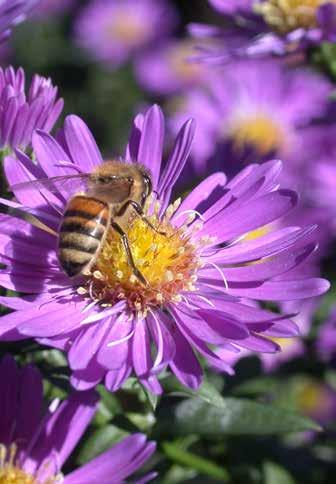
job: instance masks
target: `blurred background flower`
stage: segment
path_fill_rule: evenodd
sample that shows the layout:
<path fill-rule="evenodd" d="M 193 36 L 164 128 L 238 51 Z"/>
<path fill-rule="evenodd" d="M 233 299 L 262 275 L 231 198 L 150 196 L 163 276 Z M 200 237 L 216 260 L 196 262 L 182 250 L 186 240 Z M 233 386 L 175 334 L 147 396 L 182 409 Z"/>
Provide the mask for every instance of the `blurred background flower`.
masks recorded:
<path fill-rule="evenodd" d="M 176 12 L 167 0 L 138 0 L 135 6 L 134 0 L 93 0 L 80 14 L 75 25 L 75 38 L 79 46 L 88 50 L 92 58 L 102 62 L 106 67 L 115 68 L 154 43 L 159 41 L 169 34 L 176 25 Z"/>

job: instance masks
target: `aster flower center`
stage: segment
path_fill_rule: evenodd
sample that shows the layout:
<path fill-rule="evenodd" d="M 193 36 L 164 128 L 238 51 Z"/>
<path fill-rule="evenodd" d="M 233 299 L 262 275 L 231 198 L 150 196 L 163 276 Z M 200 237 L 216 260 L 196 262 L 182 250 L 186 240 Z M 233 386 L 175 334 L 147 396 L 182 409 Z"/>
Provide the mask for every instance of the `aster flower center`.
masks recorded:
<path fill-rule="evenodd" d="M 0 484 L 38 484 L 38 480 L 37 482 L 33 475 L 27 473 L 19 467 L 16 463 L 16 459 L 17 449 L 15 444 L 13 444 L 8 448 L 2 444 L 0 444 Z"/>
<path fill-rule="evenodd" d="M 328 394 L 324 386 L 315 382 L 305 382 L 299 390 L 297 398 L 297 402 L 299 407 L 302 411 L 308 415 L 319 409 L 327 408 L 329 401 Z"/>
<path fill-rule="evenodd" d="M 191 80 L 199 78 L 202 74 L 203 68 L 202 64 L 189 59 L 193 55 L 195 55 L 195 50 L 194 46 L 190 43 L 187 42 L 182 45 L 173 48 L 170 54 L 169 59 L 172 69 L 177 75 L 183 79 L 187 80 Z"/>
<path fill-rule="evenodd" d="M 327 3 L 336 3 L 336 0 L 267 0 L 257 4 L 255 7 L 256 12 L 262 15 L 265 21 L 275 30 L 281 33 L 286 33 L 299 28 L 314 28 L 317 24 L 317 11 L 320 6 Z"/>
<path fill-rule="evenodd" d="M 195 289 L 194 284 L 197 278 L 197 270 L 199 266 L 199 259 L 195 245 L 190 240 L 191 234 L 186 225 L 177 228 L 171 222 L 171 217 L 176 210 L 180 202 L 179 200 L 168 207 L 164 216 L 158 217 L 160 207 L 157 203 L 154 215 L 148 215 L 148 219 L 157 230 L 152 229 L 148 224 L 139 217 L 135 218 L 126 233 L 136 267 L 141 273 L 148 284 L 142 283 L 135 275 L 120 237 L 114 230 L 110 230 L 100 254 L 87 281 L 87 286 L 79 289 L 83 294 L 87 293 L 95 300 L 107 305 L 112 305 L 121 300 L 125 300 L 130 310 L 145 311 L 150 307 L 160 306 L 168 302 L 180 302 L 183 291 L 190 291 Z"/>
<path fill-rule="evenodd" d="M 282 129 L 280 125 L 274 121 L 271 117 L 261 113 L 258 113 L 251 116 L 245 116 L 241 119 L 236 119 L 232 124 L 230 128 L 230 136 L 233 140 L 234 145 L 237 150 L 242 150 L 247 146 L 253 146 L 261 154 L 266 154 L 279 149 L 284 148 L 285 142 L 285 137 Z"/>
<path fill-rule="evenodd" d="M 128 44 L 135 45 L 145 37 L 147 32 L 146 25 L 139 19 L 135 15 L 133 16 L 126 13 L 120 13 L 116 15 L 112 23 L 109 27 L 108 31 L 111 32 L 113 39 L 117 38 L 119 40 Z"/>
<path fill-rule="evenodd" d="M 61 475 L 56 476 L 52 476 L 48 478 L 43 480 L 42 482 L 33 475 L 25 471 L 18 465 L 17 452 L 17 447 L 14 443 L 7 447 L 0 443 L 0 484 L 51 484 L 60 483 L 64 480 Z"/>

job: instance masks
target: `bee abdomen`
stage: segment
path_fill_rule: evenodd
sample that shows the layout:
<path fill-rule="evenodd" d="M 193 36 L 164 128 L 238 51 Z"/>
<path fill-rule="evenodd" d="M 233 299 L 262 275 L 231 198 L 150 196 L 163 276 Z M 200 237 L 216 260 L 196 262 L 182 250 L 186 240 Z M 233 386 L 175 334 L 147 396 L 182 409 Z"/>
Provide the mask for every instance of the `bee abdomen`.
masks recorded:
<path fill-rule="evenodd" d="M 96 199 L 83 196 L 76 196 L 71 200 L 66 209 L 60 229 L 59 234 L 59 248 L 58 255 L 60 264 L 66 274 L 70 277 L 74 277 L 82 273 L 94 260 L 99 250 L 107 228 L 109 220 L 109 208 L 107 204 Z"/>

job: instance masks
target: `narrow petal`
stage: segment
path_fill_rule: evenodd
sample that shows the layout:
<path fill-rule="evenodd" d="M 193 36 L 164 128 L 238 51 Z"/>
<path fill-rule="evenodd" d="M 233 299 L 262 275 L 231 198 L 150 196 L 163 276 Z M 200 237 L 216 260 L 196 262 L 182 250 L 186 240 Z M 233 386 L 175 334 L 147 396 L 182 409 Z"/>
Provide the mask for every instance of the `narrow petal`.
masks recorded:
<path fill-rule="evenodd" d="M 135 434 L 126 438 L 110 449 L 75 471 L 66 476 L 66 484 L 82 484 L 86 481 L 95 484 L 100 484 L 107 481 L 112 483 L 121 483 L 134 472 L 141 467 L 146 460 L 152 455 L 156 447 L 154 443 L 146 441 L 146 437 L 142 434 Z"/>
<path fill-rule="evenodd" d="M 232 210 L 227 209 L 227 214 L 221 212 L 204 225 L 204 229 L 199 232 L 199 236 L 207 235 L 208 236 L 216 236 L 216 243 L 224 242 L 254 230 L 274 221 L 283 216 L 295 206 L 297 202 L 297 196 L 295 192 L 288 190 L 278 190 L 251 201 L 251 203 L 244 205 L 236 210 Z"/>
<path fill-rule="evenodd" d="M 83 172 L 90 172 L 93 170 L 103 162 L 101 154 L 91 133 L 87 126 L 78 116 L 72 115 L 66 117 L 64 125 L 64 135 L 72 158 L 75 164 L 81 168 Z"/>
<path fill-rule="evenodd" d="M 159 176 L 162 159 L 164 135 L 164 119 L 163 114 L 159 106 L 153 105 L 146 113 L 144 119 L 143 128 L 142 130 L 138 153 L 138 162 L 144 165 L 150 170 L 154 187 L 157 187 Z"/>
<path fill-rule="evenodd" d="M 94 392 L 77 392 L 71 395 L 66 401 L 62 402 L 56 411 L 50 415 L 32 449 L 30 455 L 34 456 L 34 461 L 41 462 L 57 452 L 59 470 L 81 438 L 93 417 L 97 409 L 98 395 Z"/>
<path fill-rule="evenodd" d="M 189 343 L 177 328 L 174 331 L 174 337 L 176 349 L 175 355 L 173 361 L 170 362 L 170 367 L 173 372 L 181 383 L 192 389 L 196 390 L 200 386 L 202 379 L 202 369 L 198 360 L 193 352 L 190 344 Z"/>

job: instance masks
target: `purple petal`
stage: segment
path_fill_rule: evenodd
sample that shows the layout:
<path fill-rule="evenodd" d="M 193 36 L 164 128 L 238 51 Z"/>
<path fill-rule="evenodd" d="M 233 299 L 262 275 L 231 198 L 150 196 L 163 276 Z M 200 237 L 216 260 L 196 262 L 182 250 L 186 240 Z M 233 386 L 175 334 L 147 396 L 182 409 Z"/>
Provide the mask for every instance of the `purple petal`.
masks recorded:
<path fill-rule="evenodd" d="M 108 330 L 109 321 L 103 321 L 96 324 L 92 324 L 87 326 L 83 326 L 78 335 L 73 342 L 68 355 L 69 363 L 72 369 L 75 370 L 85 369 L 88 365 L 90 361 L 103 343 L 104 337 Z"/>
<path fill-rule="evenodd" d="M 19 372 L 14 359 L 11 355 L 7 355 L 2 358 L 0 365 L 1 374 L 0 383 L 0 392 L 1 396 L 0 401 L 0 439 L 3 444 L 6 445 L 10 444 L 13 437 L 13 424 L 15 424 L 18 408 L 19 378 Z"/>
<path fill-rule="evenodd" d="M 311 278 L 307 279 L 282 281 L 267 281 L 261 284 L 257 282 L 254 286 L 247 287 L 237 284 L 236 287 L 232 283 L 228 292 L 233 295 L 255 299 L 266 300 L 287 301 L 289 300 L 304 299 L 321 295 L 328 291 L 330 287 L 330 284 L 327 280 L 319 278 Z"/>
<path fill-rule="evenodd" d="M 81 168 L 84 173 L 92 171 L 103 162 L 101 154 L 91 133 L 87 126 L 78 116 L 71 115 L 66 118 L 64 125 L 64 134 L 70 154 L 75 164 Z"/>
<path fill-rule="evenodd" d="M 79 469 L 67 475 L 66 480 L 66 484 L 82 484 L 85 482 L 89 482 L 93 484 L 102 484 L 108 477 L 108 482 L 121 483 L 134 472 L 141 467 L 146 460 L 148 460 L 155 450 L 156 445 L 152 442 L 147 442 L 146 437 L 142 434 L 135 434 L 126 438 L 112 448 L 102 454 L 83 466 Z"/>
<path fill-rule="evenodd" d="M 145 166 L 150 170 L 154 187 L 157 187 L 161 165 L 163 149 L 164 133 L 164 119 L 163 114 L 159 106 L 154 105 L 145 114 L 143 126 L 139 148 L 137 161 Z"/>
<path fill-rule="evenodd" d="M 126 148 L 125 158 L 127 162 L 133 162 L 138 159 L 138 154 L 141 137 L 141 133 L 143 128 L 144 118 L 143 114 L 138 114 L 134 119 L 130 135 L 128 144 Z"/>
<path fill-rule="evenodd" d="M 215 173 L 204 180 L 185 198 L 173 218 L 174 224 L 178 225 L 182 225 L 184 221 L 181 215 L 183 212 L 196 209 L 199 205 L 206 201 L 211 205 L 212 198 L 219 192 L 221 195 L 223 192 L 223 188 L 226 183 L 226 176 L 222 173 Z M 175 222 L 179 219 L 179 223 Z"/>
<path fill-rule="evenodd" d="M 43 391 L 43 385 L 41 375 L 37 369 L 30 365 L 28 365 L 21 370 L 20 389 L 18 400 L 20 403 L 17 410 L 16 420 L 17 422 L 15 440 L 21 445 L 26 448 L 28 443 L 39 427 L 42 415 Z"/>
<path fill-rule="evenodd" d="M 109 370 L 116 370 L 124 367 L 128 357 L 130 343 L 134 327 L 134 321 L 127 319 L 123 313 L 117 319 L 113 318 L 109 318 L 108 323 L 109 330 L 105 335 L 102 343 L 97 352 L 97 361 L 103 366 Z"/>
<path fill-rule="evenodd" d="M 198 389 L 202 381 L 202 368 L 198 360 L 194 354 L 189 343 L 176 327 L 174 331 L 174 337 L 176 349 L 175 355 L 173 361 L 170 362 L 170 367 L 173 372 L 181 383 L 194 390 Z"/>
<path fill-rule="evenodd" d="M 216 255 L 210 258 L 210 260 L 225 264 L 237 264 L 255 261 L 261 258 L 274 256 L 275 254 L 291 247 L 302 239 L 309 236 L 317 228 L 313 226 L 302 229 L 295 227 L 290 227 L 275 231 L 254 240 L 237 243 L 230 247 L 226 247 L 216 253 Z"/>
<path fill-rule="evenodd" d="M 130 375 L 132 371 L 132 366 L 127 362 L 124 366 L 119 369 L 115 370 L 112 370 L 107 373 L 105 379 L 105 385 L 108 390 L 112 392 L 114 392 L 118 390 L 123 384 Z"/>
<path fill-rule="evenodd" d="M 203 229 L 199 232 L 199 236 L 207 235 L 217 237 L 216 243 L 221 243 L 252 231 L 278 219 L 294 208 L 297 202 L 297 196 L 295 192 L 288 190 L 279 190 L 253 200 L 249 203 L 235 210 L 230 211 L 230 207 L 212 218 L 209 222 L 206 222 Z"/>
<path fill-rule="evenodd" d="M 176 138 L 175 144 L 168 160 L 165 168 L 160 178 L 158 189 L 163 206 L 166 206 L 169 202 L 172 190 L 172 189 L 185 165 L 190 152 L 195 130 L 195 122 L 192 120 L 188 120 L 182 127 Z"/>
<path fill-rule="evenodd" d="M 287 272 L 301 264 L 315 250 L 316 246 L 314 244 L 303 248 L 299 247 L 295 249 L 292 247 L 271 258 L 261 259 L 258 263 L 235 268 L 223 267 L 222 269 L 229 286 L 231 282 L 258 281 L 262 281 Z M 223 283 L 222 275 L 214 269 L 202 269 L 199 274 L 202 282 L 206 280 L 219 280 Z"/>
<path fill-rule="evenodd" d="M 93 417 L 97 406 L 98 398 L 96 392 L 76 392 L 60 405 L 56 411 L 49 417 L 30 454 L 33 456 L 32 460 L 36 462 L 40 462 L 52 456 L 57 448 L 58 464 L 59 470 L 81 438 Z"/>

